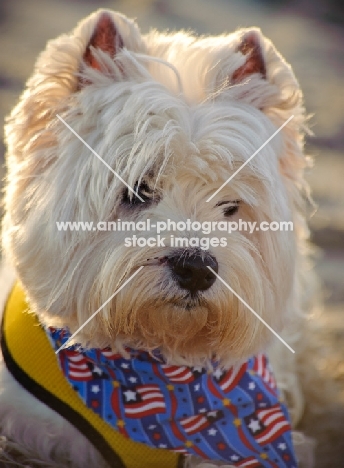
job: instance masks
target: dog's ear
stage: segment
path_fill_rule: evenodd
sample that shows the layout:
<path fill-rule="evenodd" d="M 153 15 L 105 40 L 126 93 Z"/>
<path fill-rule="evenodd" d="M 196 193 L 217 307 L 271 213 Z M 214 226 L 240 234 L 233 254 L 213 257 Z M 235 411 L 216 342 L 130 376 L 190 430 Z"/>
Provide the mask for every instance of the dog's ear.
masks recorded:
<path fill-rule="evenodd" d="M 230 80 L 231 84 L 236 84 L 242 82 L 247 78 L 253 74 L 258 73 L 264 78 L 266 78 L 266 65 L 263 53 L 260 35 L 255 29 L 244 33 L 238 46 L 237 47 L 236 52 L 240 52 L 246 59 L 243 65 L 241 65 L 238 69 L 234 71 Z"/>
<path fill-rule="evenodd" d="M 111 15 L 107 12 L 103 12 L 97 21 L 95 28 L 86 48 L 83 58 L 85 63 L 95 69 L 100 70 L 103 68 L 93 53 L 97 48 L 114 58 L 119 50 L 123 47 L 123 40 L 117 28 Z"/>
<path fill-rule="evenodd" d="M 281 172 L 289 181 L 293 181 L 292 190 L 294 190 L 294 182 L 302 186 L 303 170 L 306 164 L 305 158 L 303 154 L 303 142 L 305 130 L 305 115 L 302 92 L 291 67 L 277 50 L 270 40 L 264 36 L 258 28 L 251 28 L 237 31 L 234 35 L 230 44 L 232 54 L 229 54 L 229 60 L 219 76 L 225 84 L 222 89 L 226 90 L 227 95 L 236 101 L 248 104 L 260 110 L 272 121 L 276 128 L 281 127 L 290 117 L 291 119 L 281 132 L 284 137 L 284 150 L 279 159 Z"/>
<path fill-rule="evenodd" d="M 238 31 L 229 37 L 229 48 L 228 59 L 224 58 L 222 67 L 217 76 L 215 84 L 225 91 L 233 100 L 247 103 L 261 110 L 282 125 L 283 119 L 287 120 L 292 114 L 299 115 L 304 114 L 302 92 L 291 67 L 277 50 L 270 40 L 264 36 L 258 28 L 251 28 Z"/>

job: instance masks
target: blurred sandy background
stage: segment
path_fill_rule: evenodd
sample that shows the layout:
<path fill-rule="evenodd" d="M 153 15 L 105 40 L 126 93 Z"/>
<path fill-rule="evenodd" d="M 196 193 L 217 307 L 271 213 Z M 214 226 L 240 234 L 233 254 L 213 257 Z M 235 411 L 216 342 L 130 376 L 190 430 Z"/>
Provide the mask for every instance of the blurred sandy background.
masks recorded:
<path fill-rule="evenodd" d="M 304 91 L 307 110 L 312 114 L 311 127 L 315 136 L 308 138 L 308 152 L 314 156 L 315 167 L 308 177 L 319 209 L 311 221 L 312 237 L 315 244 L 320 247 L 317 268 L 324 286 L 325 310 L 320 324 L 324 328 L 325 344 L 331 357 L 326 359 L 324 365 L 329 374 L 334 376 L 340 387 L 336 410 L 325 418 L 309 420 L 310 431 L 324 432 L 324 439 L 317 456 L 319 468 L 344 468 L 344 329 L 344 104 L 344 0 L 336 0 L 126 0 L 0 0 L 0 116 L 1 128 L 5 116 L 14 104 L 27 78 L 31 74 L 36 56 L 44 47 L 47 40 L 72 29 L 79 20 L 97 8 L 106 7 L 118 10 L 132 17 L 136 17 L 144 33 L 152 27 L 159 29 L 192 29 L 202 34 L 215 34 L 229 32 L 241 26 L 259 26 L 292 65 Z M 0 147 L 0 162 L 2 166 L 5 150 L 1 138 Z M 0 167 L 1 180 L 4 175 L 4 167 Z"/>

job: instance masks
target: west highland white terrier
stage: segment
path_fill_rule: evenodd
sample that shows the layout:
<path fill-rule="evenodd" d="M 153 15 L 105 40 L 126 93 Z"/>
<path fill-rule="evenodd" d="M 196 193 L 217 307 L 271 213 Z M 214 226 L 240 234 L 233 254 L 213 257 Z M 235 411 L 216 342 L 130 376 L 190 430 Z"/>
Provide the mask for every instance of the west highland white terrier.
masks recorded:
<path fill-rule="evenodd" d="M 302 151 L 305 121 L 301 90 L 290 67 L 259 29 L 240 29 L 232 34 L 215 37 L 197 37 L 185 32 L 141 34 L 136 24 L 119 13 L 101 10 L 84 19 L 73 32 L 49 42 L 6 125 L 7 169 L 3 231 L 3 285 L 2 361 L 0 370 L 1 466 L 154 468 L 231 466 L 238 467 L 284 467 L 311 466 L 306 437 L 294 430 L 303 413 L 304 401 L 300 382 L 307 283 L 305 271 L 307 228 L 304 218 L 307 189 L 303 175 L 307 160 Z M 72 222 L 89 223 L 90 229 L 76 229 Z M 121 227 L 123 222 L 136 227 L 134 234 Z M 273 229 L 287 221 L 294 229 Z"/>

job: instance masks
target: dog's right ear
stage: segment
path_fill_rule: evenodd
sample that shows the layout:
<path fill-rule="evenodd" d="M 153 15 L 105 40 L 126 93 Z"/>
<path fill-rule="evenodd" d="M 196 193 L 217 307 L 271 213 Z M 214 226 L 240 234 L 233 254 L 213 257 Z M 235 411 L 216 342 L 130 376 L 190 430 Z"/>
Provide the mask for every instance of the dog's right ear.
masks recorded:
<path fill-rule="evenodd" d="M 83 58 L 85 63 L 95 69 L 102 71 L 102 66 L 94 53 L 98 49 L 108 54 L 112 58 L 114 58 L 120 49 L 123 48 L 123 40 L 110 13 L 106 12 L 102 12 L 97 20 L 95 28 L 86 48 Z"/>
<path fill-rule="evenodd" d="M 141 34 L 136 22 L 117 12 L 106 10 L 99 10 L 83 20 L 79 24 L 73 32 L 74 43 L 78 50 L 78 78 L 77 89 L 82 88 L 97 79 L 97 74 L 92 73 L 92 69 L 96 71 L 115 78 L 124 74 L 123 64 L 120 59 L 116 61 L 122 49 L 125 48 L 131 51 L 145 53 L 145 48 Z"/>

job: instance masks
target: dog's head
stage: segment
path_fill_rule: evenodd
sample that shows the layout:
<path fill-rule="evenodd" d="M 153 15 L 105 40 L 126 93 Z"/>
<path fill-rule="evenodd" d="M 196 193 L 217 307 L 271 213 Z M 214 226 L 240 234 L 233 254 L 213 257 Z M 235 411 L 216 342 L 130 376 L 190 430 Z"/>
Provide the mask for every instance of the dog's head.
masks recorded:
<path fill-rule="evenodd" d="M 271 333 L 238 298 L 242 299 L 277 332 L 294 306 L 297 245 L 302 227 L 301 198 L 305 160 L 302 153 L 302 127 L 304 122 L 301 93 L 290 68 L 258 29 L 241 30 L 227 36 L 199 38 L 183 33 L 167 35 L 154 32 L 142 37 L 135 23 L 116 13 L 99 11 L 83 21 L 72 34 L 50 42 L 38 60 L 35 71 L 7 124 L 8 174 L 3 244 L 28 295 L 31 306 L 47 324 L 69 326 L 72 333 L 108 300 L 101 311 L 80 331 L 75 341 L 92 346 L 132 347 L 151 350 L 157 348 L 174 362 L 203 363 L 213 356 L 228 364 L 241 360 L 261 349 L 271 340 Z M 227 233 L 216 228 L 208 237 L 224 238 L 222 245 L 196 244 L 203 233 L 195 229 L 176 233 L 162 233 L 165 246 L 125 246 L 125 238 L 134 234 L 148 238 L 158 234 L 153 226 L 150 232 L 134 232 L 94 230 L 58 230 L 55 222 L 80 221 L 88 222 L 145 221 L 149 218 L 152 226 L 165 220 L 210 222 L 231 221 L 269 222 L 294 221 L 294 232 L 260 231 Z M 193 246 L 173 247 L 170 234 L 194 240 Z M 250 158 L 292 114 L 293 119 L 251 159 Z M 143 269 L 108 302 L 109 297 L 143 264 Z M 245 163 L 244 167 L 219 192 L 212 194 Z M 234 290 L 227 288 L 214 272 Z M 135 195 L 122 181 L 134 189 Z"/>

